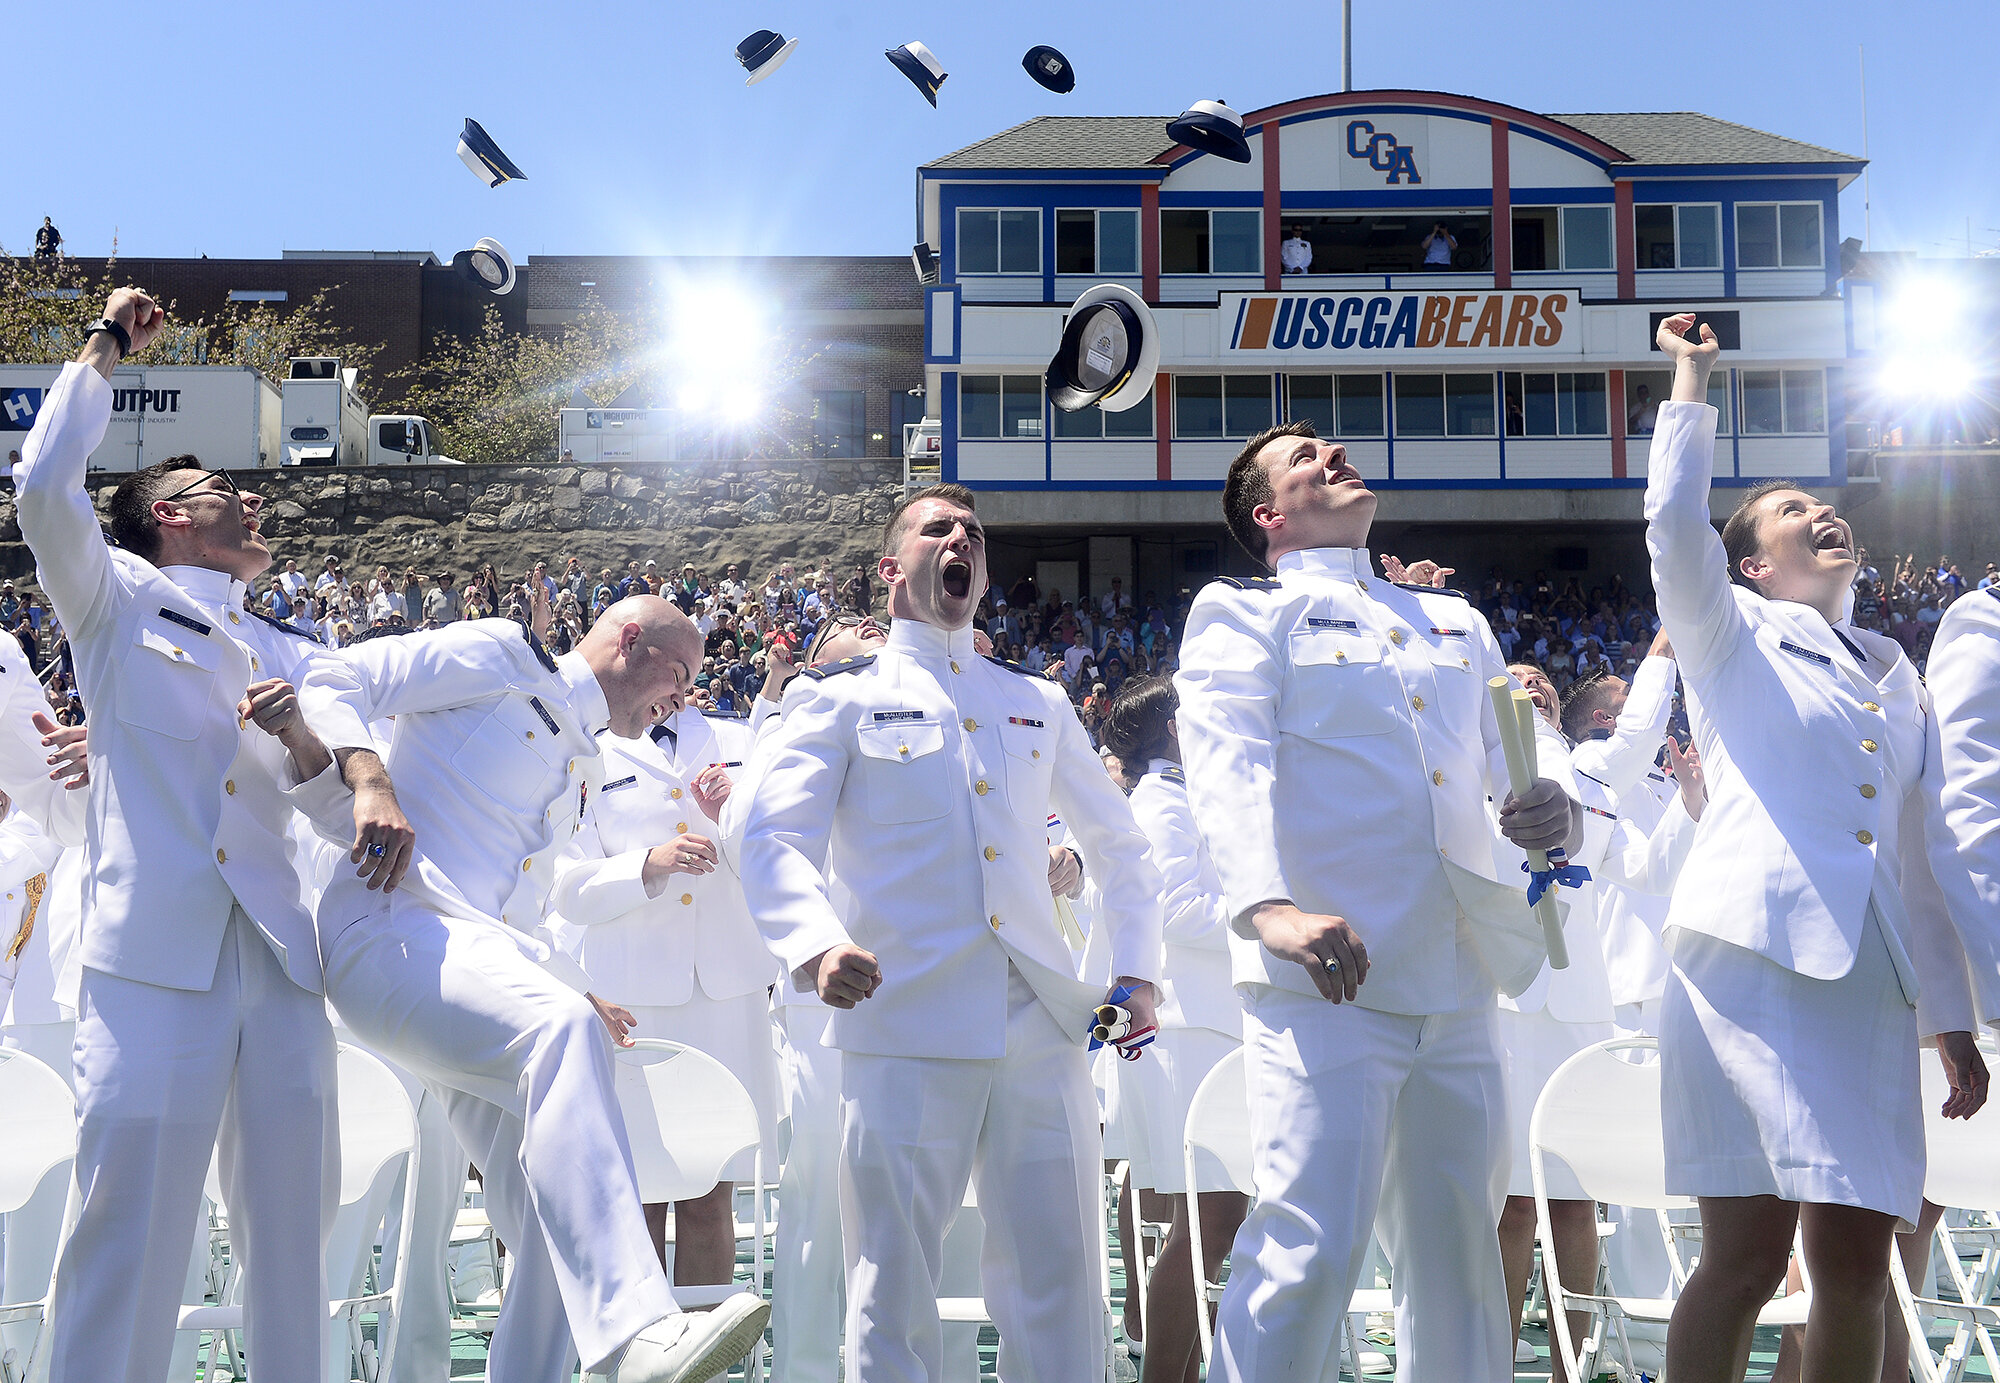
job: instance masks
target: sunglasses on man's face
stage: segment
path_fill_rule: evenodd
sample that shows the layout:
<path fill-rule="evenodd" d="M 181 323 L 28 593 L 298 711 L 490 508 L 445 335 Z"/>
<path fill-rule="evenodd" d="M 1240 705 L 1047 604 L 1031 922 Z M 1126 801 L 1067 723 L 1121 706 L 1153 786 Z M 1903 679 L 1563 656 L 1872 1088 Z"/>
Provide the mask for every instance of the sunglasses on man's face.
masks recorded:
<path fill-rule="evenodd" d="M 218 495 L 238 495 L 241 491 L 226 469 L 202 472 L 201 478 L 167 496 L 161 497 L 162 501 L 172 501 L 198 491 Z M 222 488 L 203 490 L 211 480 L 220 480 Z"/>

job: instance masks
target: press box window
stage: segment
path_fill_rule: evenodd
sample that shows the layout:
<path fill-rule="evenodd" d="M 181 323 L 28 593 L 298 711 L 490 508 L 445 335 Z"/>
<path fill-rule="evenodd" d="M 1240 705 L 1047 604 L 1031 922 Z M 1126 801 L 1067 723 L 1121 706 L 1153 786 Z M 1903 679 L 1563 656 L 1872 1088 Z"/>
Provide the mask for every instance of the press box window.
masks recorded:
<path fill-rule="evenodd" d="M 961 209 L 958 213 L 958 274 L 1035 273 L 1041 272 L 1041 213 L 1037 210 L 979 210 Z"/>
<path fill-rule="evenodd" d="M 1174 377 L 1175 415 L 1175 436 L 1184 439 L 1215 439 L 1252 436 L 1272 426 L 1271 378 L 1265 375 L 1185 375 Z"/>
<path fill-rule="evenodd" d="M 1288 421 L 1312 421 L 1320 437 L 1341 439 L 1383 436 L 1384 406 L 1383 377 L 1378 374 L 1357 375 L 1295 375 L 1287 377 Z"/>
<path fill-rule="evenodd" d="M 1395 404 L 1396 436 L 1409 438 L 1488 437 L 1495 435 L 1494 380 L 1490 374 L 1396 374 L 1392 376 Z"/>
<path fill-rule="evenodd" d="M 1638 269 L 1688 269 L 1721 267 L 1719 206 L 1707 204 L 1685 205 L 1643 205 L 1634 207 L 1635 244 Z"/>
<path fill-rule="evenodd" d="M 1823 264 L 1821 232 L 1821 203 L 1740 204 L 1736 206 L 1737 260 L 1739 268 L 1820 268 Z"/>
<path fill-rule="evenodd" d="M 1739 373 L 1739 395 L 1742 415 L 1740 428 L 1744 434 L 1823 434 L 1826 430 L 1824 374 L 1819 370 L 1745 371 Z"/>
<path fill-rule="evenodd" d="M 1614 268 L 1611 208 L 1606 205 L 1561 208 L 1561 239 L 1562 269 L 1567 270 L 1608 269 Z"/>
<path fill-rule="evenodd" d="M 1503 377 L 1508 437 L 1608 436 L 1607 387 L 1604 373 L 1544 373 L 1508 372 Z"/>
<path fill-rule="evenodd" d="M 1129 210 L 1064 210 L 1056 211 L 1056 272 L 1060 274 L 1135 274 L 1139 273 L 1138 212 Z"/>
<path fill-rule="evenodd" d="M 1161 210 L 1161 272 L 1169 274 L 1253 274 L 1261 271 L 1261 213 L 1257 211 L 1201 210 Z"/>
<path fill-rule="evenodd" d="M 1670 400 L 1674 374 L 1668 371 L 1627 371 L 1624 375 L 1625 395 L 1621 405 L 1625 408 L 1627 437 L 1646 437 L 1656 430 L 1658 405 Z M 1709 375 L 1706 402 L 1718 411 L 1718 432 L 1725 435 L 1730 431 L 1729 370 L 1717 369 Z"/>
<path fill-rule="evenodd" d="M 1154 395 L 1150 390 L 1144 400 L 1128 409 L 1108 413 L 1093 405 L 1074 412 L 1053 410 L 1055 440 L 1151 440 L 1154 435 Z"/>
<path fill-rule="evenodd" d="M 960 409 L 958 435 L 961 439 L 986 440 L 1039 440 L 1043 437 L 1042 416 L 1044 382 L 1039 376 L 993 376 L 967 375 L 960 378 Z"/>

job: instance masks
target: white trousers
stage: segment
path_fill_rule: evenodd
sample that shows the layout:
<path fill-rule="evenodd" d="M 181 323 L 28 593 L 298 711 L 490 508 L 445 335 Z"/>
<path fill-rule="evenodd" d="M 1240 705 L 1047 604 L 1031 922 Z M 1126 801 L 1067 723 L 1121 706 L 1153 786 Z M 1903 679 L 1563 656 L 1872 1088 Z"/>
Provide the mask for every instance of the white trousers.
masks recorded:
<path fill-rule="evenodd" d="M 402 1283 L 403 1298 L 396 1324 L 396 1347 L 386 1383 L 429 1383 L 449 1377 L 452 1306 L 447 1258 L 469 1160 L 454 1135 L 440 1097 L 410 1073 L 389 1062 L 410 1095 L 419 1131 L 417 1178 L 409 1263 L 397 1262 L 403 1191 L 403 1172 L 395 1163 L 385 1169 L 362 1202 L 337 1211 L 327 1252 L 328 1278 L 335 1290 L 350 1298 L 362 1292 L 380 1228 L 384 1279 Z M 330 1342 L 327 1383 L 343 1383 L 350 1378 L 349 1343 L 344 1333 Z"/>
<path fill-rule="evenodd" d="M 1000 1336 L 999 1375 L 1010 1383 L 1067 1383 L 1101 1377 L 1109 1344 L 1101 1295 L 1102 1253 L 1098 1206 L 1101 1155 L 1095 1099 L 1082 1042 L 1064 1033 L 1024 979 L 1011 976 L 1006 1056 L 985 1061 L 843 1053 L 840 1200 L 847 1275 L 846 1377 L 852 1383 L 943 1383 L 944 1335 L 937 1312 L 946 1233 L 973 1181 L 985 1223 L 981 1280 L 987 1308 Z"/>
<path fill-rule="evenodd" d="M 440 1100 L 457 1140 L 483 1173 L 488 1214 L 514 1259 L 489 1357 L 491 1383 L 562 1383 L 577 1352 L 593 1371 L 615 1356 L 642 1328 L 677 1310 L 646 1230 L 627 1138 L 614 1094 L 610 1040 L 590 1003 L 528 959 L 505 930 L 494 923 L 444 917 L 401 895 L 323 943 L 328 996 L 356 1036 L 423 1079 Z"/>
<path fill-rule="evenodd" d="M 1253 1150 L 1255 1201 L 1233 1244 L 1231 1274 L 1219 1310 L 1212 1378 L 1237 1383 L 1331 1383 L 1338 1375 L 1337 1336 L 1374 1228 L 1392 1265 L 1398 1383 L 1500 1383 L 1513 1377 L 1513 1337 L 1495 1228 L 1506 1185 L 1508 1126 L 1493 1004 L 1430 1017 L 1390 1014 L 1259 985 L 1246 1002 L 1245 1055 Z"/>
<path fill-rule="evenodd" d="M 820 1044 L 832 1011 L 817 1003 L 792 1003 L 779 1010 L 785 1040 L 779 1054 L 784 1107 L 790 1121 L 790 1139 L 779 1184 L 781 1212 L 776 1229 L 772 1313 L 774 1340 L 773 1377 L 788 1383 L 837 1383 L 842 1315 L 843 1266 L 838 1188 L 841 1052 Z"/>
<path fill-rule="evenodd" d="M 159 1383 L 166 1379 L 211 1150 L 216 1151 L 242 1275 L 246 1350 L 256 1359 L 260 1383 L 319 1383 L 328 1325 L 322 1252 L 340 1182 L 333 1037 L 321 997 L 297 986 L 240 908 L 232 910 L 213 983 L 207 991 L 174 990 L 83 970 L 74 1053 L 80 1120 L 76 1173 L 81 1215 L 60 1256 L 51 1315 L 51 1383 Z"/>

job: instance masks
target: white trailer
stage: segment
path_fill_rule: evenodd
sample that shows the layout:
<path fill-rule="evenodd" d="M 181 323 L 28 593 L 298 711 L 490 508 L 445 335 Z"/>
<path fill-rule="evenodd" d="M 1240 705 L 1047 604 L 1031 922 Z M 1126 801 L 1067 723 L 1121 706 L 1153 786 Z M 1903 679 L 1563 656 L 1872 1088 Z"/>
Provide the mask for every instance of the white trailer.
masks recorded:
<path fill-rule="evenodd" d="M 193 454 L 210 468 L 250 469 L 277 464 L 281 418 L 280 393 L 253 368 L 246 366 L 181 366 L 136 364 L 118 366 L 112 377 L 112 415 L 105 439 L 89 458 L 89 469 L 128 473 L 176 455 Z M 0 365 L 0 446 L 10 452 L 19 450 L 61 368 L 54 365 Z"/>
<path fill-rule="evenodd" d="M 342 368 L 337 357 L 303 357 L 292 359 L 283 392 L 283 453 L 280 464 L 287 466 L 336 466 L 418 464 L 459 464 L 437 453 L 434 429 L 424 418 L 408 415 L 370 415 L 356 390 L 358 371 Z"/>
<path fill-rule="evenodd" d="M 625 463 L 669 462 L 677 459 L 675 413 L 666 409 L 585 408 L 570 407 L 560 410 L 559 439 L 559 458 L 566 463 L 620 462 Z"/>

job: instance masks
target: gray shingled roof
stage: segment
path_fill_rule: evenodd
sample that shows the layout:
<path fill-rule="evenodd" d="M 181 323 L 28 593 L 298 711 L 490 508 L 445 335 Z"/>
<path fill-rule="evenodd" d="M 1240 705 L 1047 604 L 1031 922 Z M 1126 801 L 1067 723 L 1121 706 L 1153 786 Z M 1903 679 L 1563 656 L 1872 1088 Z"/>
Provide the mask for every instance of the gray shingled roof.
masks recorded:
<path fill-rule="evenodd" d="M 1031 119 L 924 165 L 925 170 L 1017 169 L 1078 170 L 1146 168 L 1171 145 L 1164 132 L 1170 116 L 1050 116 Z M 1694 112 L 1599 113 L 1550 116 L 1625 152 L 1638 164 L 1701 164 L 1862 163 L 1856 157 Z"/>
<path fill-rule="evenodd" d="M 1699 113 L 1683 112 L 1554 114 L 1547 118 L 1566 123 L 1625 152 L 1635 164 L 1754 164 L 1864 162 L 1857 157 Z"/>

